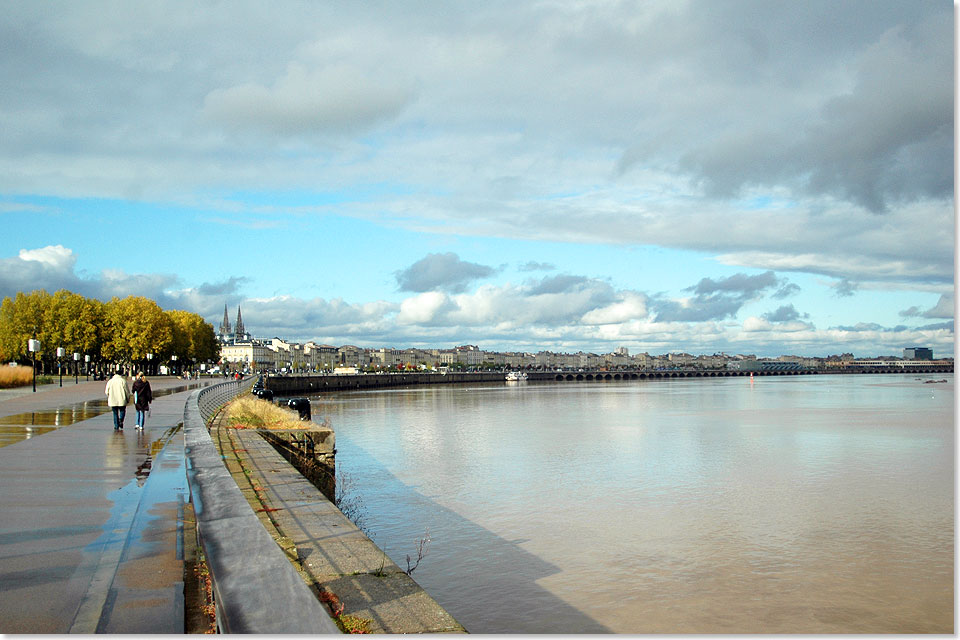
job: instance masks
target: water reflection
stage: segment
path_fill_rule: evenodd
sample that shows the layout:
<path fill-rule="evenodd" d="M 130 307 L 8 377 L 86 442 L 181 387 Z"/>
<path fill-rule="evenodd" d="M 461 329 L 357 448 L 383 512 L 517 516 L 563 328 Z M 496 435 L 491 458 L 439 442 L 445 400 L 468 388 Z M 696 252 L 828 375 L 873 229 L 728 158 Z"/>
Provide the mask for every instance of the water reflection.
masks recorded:
<path fill-rule="evenodd" d="M 90 400 L 61 407 L 41 410 L 0 417 L 0 447 L 6 446 L 64 427 L 99 416 L 111 410 L 104 398 Z M 157 390 L 153 392 L 155 398 L 173 394 L 203 386 L 200 382 Z M 132 405 L 128 409 L 128 414 L 132 413 Z"/>
<path fill-rule="evenodd" d="M 824 376 L 796 378 L 726 379 L 625 384 L 531 385 L 519 388 L 443 387 L 333 394 L 319 397 L 314 412 L 329 415 L 338 436 L 338 471 L 351 475 L 369 511 L 365 522 L 398 565 L 428 526 L 434 549 L 414 577 L 471 632 L 569 633 L 579 627 L 553 605 L 561 603 L 617 633 L 946 633 L 953 630 L 954 466 L 953 383 L 932 386 L 908 376 Z"/>
<path fill-rule="evenodd" d="M 168 598 L 167 587 L 136 571 L 124 570 L 125 566 L 137 567 L 134 561 L 147 557 L 155 557 L 161 552 L 168 554 L 175 552 L 178 542 L 162 541 L 175 518 L 164 511 L 170 509 L 179 510 L 187 500 L 187 492 L 182 443 L 181 426 L 169 427 L 160 437 L 151 437 L 147 431 L 137 432 L 136 438 L 129 438 L 119 431 L 110 437 L 106 449 L 106 467 L 116 469 L 130 469 L 131 458 L 136 461 L 133 476 L 125 485 L 106 495 L 112 504 L 109 518 L 102 528 L 102 534 L 85 548 L 83 564 L 93 577 L 84 596 L 78 613 L 70 632 L 75 633 L 118 633 L 113 626 L 113 611 L 132 606 L 149 598 Z M 171 629 L 157 628 L 155 633 L 172 633 L 182 631 L 182 621 L 170 620 Z M 163 531 L 152 531 L 158 523 L 162 525 Z"/>

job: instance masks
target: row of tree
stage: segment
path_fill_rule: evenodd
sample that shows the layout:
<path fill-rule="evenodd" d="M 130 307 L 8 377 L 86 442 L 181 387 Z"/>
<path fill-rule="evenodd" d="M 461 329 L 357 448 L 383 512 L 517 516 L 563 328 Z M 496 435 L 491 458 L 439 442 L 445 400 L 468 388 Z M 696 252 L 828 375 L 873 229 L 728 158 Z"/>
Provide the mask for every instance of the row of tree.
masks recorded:
<path fill-rule="evenodd" d="M 52 295 L 41 289 L 27 293 L 19 292 L 13 297 L 5 297 L 0 305 L 0 361 L 29 362 L 32 355 L 45 366 L 57 362 L 57 348 L 63 347 L 71 360 L 74 353 L 91 356 L 92 362 L 122 364 L 147 362 L 147 353 L 152 354 L 155 363 L 170 361 L 174 355 L 180 367 L 219 360 L 219 345 L 213 327 L 197 314 L 181 310 L 163 311 L 155 301 L 140 296 L 115 297 L 106 303 L 64 290 L 59 290 Z M 35 355 L 28 352 L 29 339 L 39 340 L 41 348 Z"/>

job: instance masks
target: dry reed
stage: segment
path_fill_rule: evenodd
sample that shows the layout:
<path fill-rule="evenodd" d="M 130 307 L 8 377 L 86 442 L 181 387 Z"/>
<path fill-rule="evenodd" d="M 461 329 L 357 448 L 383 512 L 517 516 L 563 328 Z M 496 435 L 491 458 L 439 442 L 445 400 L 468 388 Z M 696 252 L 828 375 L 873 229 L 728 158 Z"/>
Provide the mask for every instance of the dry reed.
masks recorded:
<path fill-rule="evenodd" d="M 28 385 L 32 383 L 32 369 L 29 367 L 4 365 L 0 367 L 0 388 L 13 388 Z"/>
<path fill-rule="evenodd" d="M 283 430 L 290 429 L 309 429 L 318 427 L 315 423 L 308 421 L 301 421 L 297 413 L 253 396 L 241 396 L 230 403 L 227 408 L 227 426 L 232 428 L 273 429 Z"/>

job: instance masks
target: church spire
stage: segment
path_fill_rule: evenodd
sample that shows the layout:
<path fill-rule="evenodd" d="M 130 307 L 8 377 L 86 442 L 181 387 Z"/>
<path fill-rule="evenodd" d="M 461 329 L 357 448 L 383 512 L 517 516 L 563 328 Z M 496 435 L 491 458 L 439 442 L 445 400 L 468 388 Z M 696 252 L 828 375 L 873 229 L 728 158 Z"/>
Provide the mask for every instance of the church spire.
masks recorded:
<path fill-rule="evenodd" d="M 242 319 L 240 307 L 238 303 L 238 310 L 236 323 L 235 330 L 235 334 L 239 340 L 245 338 L 245 330 Z"/>
<path fill-rule="evenodd" d="M 231 328 L 230 322 L 228 316 L 227 306 L 225 302 L 224 311 L 224 315 L 223 320 L 220 327 L 219 335 L 226 336 L 232 333 Z"/>

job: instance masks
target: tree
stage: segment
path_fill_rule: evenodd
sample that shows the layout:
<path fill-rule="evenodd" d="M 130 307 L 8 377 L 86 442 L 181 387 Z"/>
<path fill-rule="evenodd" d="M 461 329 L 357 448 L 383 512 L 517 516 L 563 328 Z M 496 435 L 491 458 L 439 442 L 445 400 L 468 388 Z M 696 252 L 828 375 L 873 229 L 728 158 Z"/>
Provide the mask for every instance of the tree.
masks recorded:
<path fill-rule="evenodd" d="M 181 310 L 172 310 L 165 312 L 170 320 L 173 332 L 171 344 L 168 355 L 177 355 L 178 359 L 187 359 L 197 362 L 216 361 L 219 357 L 219 347 L 213 327 L 197 314 Z"/>
<path fill-rule="evenodd" d="M 35 356 L 39 359 L 43 360 L 44 354 L 51 354 L 57 346 L 45 342 L 44 325 L 45 312 L 50 303 L 51 296 L 44 290 L 40 289 L 29 293 L 18 292 L 13 299 L 6 297 L 0 307 L 0 352 L 4 360 L 22 359 L 28 357 L 27 340 L 33 338 L 40 339 L 42 351 Z"/>
<path fill-rule="evenodd" d="M 100 349 L 101 337 L 100 331 L 103 324 L 103 305 L 98 301 L 89 299 L 66 290 L 59 290 L 51 298 L 44 315 L 45 335 L 52 349 L 63 346 L 70 357 L 75 352 L 97 356 Z"/>
<path fill-rule="evenodd" d="M 106 359 L 116 362 L 146 362 L 146 353 L 153 353 L 157 357 L 168 352 L 173 340 L 173 330 L 171 320 L 155 302 L 146 298 L 137 296 L 129 296 L 123 299 L 114 298 L 105 305 L 105 317 L 106 335 L 104 336 L 103 355 Z"/>

